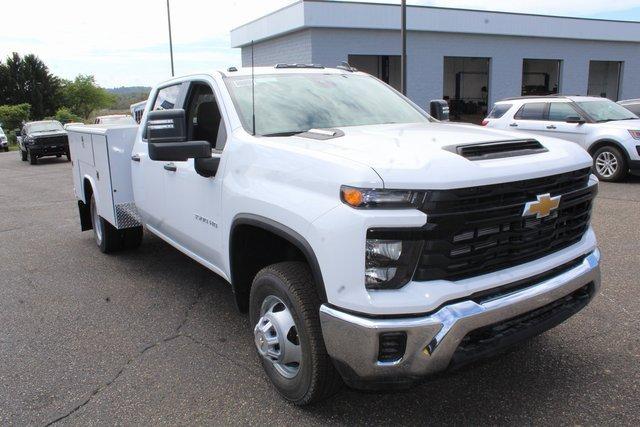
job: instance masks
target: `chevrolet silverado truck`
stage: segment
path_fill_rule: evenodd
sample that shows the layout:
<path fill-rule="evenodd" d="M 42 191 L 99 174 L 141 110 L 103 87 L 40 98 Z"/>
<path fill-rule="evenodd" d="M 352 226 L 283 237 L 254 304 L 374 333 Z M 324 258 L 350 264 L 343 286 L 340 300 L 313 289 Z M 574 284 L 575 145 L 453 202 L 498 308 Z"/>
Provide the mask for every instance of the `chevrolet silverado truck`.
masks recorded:
<path fill-rule="evenodd" d="M 37 164 L 39 158 L 47 156 L 53 156 L 60 157 L 64 155 L 70 160 L 69 146 L 67 133 L 60 122 L 53 120 L 29 122 L 24 125 L 20 133 L 19 144 L 21 160 L 26 161 L 33 165 Z"/>
<path fill-rule="evenodd" d="M 600 256 L 590 218 L 598 181 L 591 172 L 590 154 L 575 144 L 546 136 L 531 137 L 477 126 L 439 123 L 394 89 L 369 75 L 349 69 L 280 64 L 274 67 L 235 69 L 171 79 L 152 89 L 139 126 L 115 125 L 72 126 L 69 130 L 74 182 L 82 230 L 93 230 L 96 243 L 104 253 L 140 245 L 143 227 L 224 279 L 233 290 L 238 309 L 248 313 L 257 352 L 269 379 L 284 398 L 302 406 L 332 395 L 343 383 L 359 389 L 406 387 L 438 371 L 453 369 L 503 351 L 564 321 L 588 304 L 600 286 Z"/>

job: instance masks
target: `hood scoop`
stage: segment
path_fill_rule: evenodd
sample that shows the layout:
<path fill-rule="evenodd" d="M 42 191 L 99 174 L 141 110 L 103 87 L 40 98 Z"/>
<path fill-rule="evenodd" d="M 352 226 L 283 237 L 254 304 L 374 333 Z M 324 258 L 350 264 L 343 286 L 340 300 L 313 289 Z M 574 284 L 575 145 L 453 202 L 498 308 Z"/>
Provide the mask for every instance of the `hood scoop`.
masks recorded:
<path fill-rule="evenodd" d="M 325 140 L 332 139 L 344 136 L 344 132 L 339 129 L 311 129 L 296 136 L 309 138 L 319 140 Z"/>
<path fill-rule="evenodd" d="M 527 139 L 523 140 L 519 140 L 501 141 L 484 143 L 456 146 L 450 146 L 444 148 L 472 161 L 494 159 L 518 156 L 534 154 L 548 151 L 539 141 L 532 139 Z"/>

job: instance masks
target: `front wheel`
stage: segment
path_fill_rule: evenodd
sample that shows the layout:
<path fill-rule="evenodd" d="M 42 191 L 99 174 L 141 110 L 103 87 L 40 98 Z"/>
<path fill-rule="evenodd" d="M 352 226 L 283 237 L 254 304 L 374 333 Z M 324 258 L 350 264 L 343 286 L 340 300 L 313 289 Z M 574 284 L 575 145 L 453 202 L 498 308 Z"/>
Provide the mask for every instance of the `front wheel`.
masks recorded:
<path fill-rule="evenodd" d="M 320 302 L 308 266 L 300 262 L 282 262 L 262 269 L 256 276 L 253 282 L 250 295 L 250 313 L 256 347 L 265 371 L 279 393 L 286 399 L 298 405 L 307 405 L 321 400 L 333 394 L 340 388 L 342 381 L 326 350 L 322 336 L 319 315 Z"/>
<path fill-rule="evenodd" d="M 20 150 L 20 156 L 22 161 L 27 161 L 27 152 L 21 149 Z"/>
<path fill-rule="evenodd" d="M 594 155 L 594 165 L 593 169 L 599 180 L 612 182 L 621 180 L 627 175 L 627 166 L 625 157 L 618 148 L 611 146 L 604 146 L 597 150 Z"/>
<path fill-rule="evenodd" d="M 36 165 L 38 161 L 36 155 L 35 157 L 31 151 L 32 150 L 27 150 L 27 158 L 30 164 L 32 165 Z"/>

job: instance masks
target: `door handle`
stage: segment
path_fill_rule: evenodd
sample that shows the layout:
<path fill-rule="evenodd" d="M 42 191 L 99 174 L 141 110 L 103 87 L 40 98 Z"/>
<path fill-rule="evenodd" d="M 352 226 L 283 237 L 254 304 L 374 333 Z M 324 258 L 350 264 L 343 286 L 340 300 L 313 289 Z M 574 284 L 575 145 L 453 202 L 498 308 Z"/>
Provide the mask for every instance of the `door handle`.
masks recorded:
<path fill-rule="evenodd" d="M 556 129 L 556 126 L 554 125 L 549 125 L 545 127 L 548 129 Z"/>
<path fill-rule="evenodd" d="M 140 162 L 140 156 L 137 154 L 135 154 L 131 156 L 131 160 L 136 162 Z"/>
<path fill-rule="evenodd" d="M 518 127 L 518 124 L 514 122 L 515 123 L 512 123 L 508 126 L 513 127 Z"/>
<path fill-rule="evenodd" d="M 165 170 L 174 172 L 177 171 L 177 168 L 175 164 L 173 163 L 167 163 L 163 166 Z"/>

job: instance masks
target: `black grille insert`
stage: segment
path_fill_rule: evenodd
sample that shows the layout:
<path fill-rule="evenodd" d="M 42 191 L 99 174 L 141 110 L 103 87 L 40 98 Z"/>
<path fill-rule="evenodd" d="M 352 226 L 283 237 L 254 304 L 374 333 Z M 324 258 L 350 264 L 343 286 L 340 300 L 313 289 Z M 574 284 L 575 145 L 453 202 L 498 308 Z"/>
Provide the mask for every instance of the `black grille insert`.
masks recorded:
<path fill-rule="evenodd" d="M 591 213 L 592 203 L 597 191 L 597 186 L 588 186 L 590 169 L 585 169 L 547 177 L 501 184 L 454 190 L 437 190 L 429 192 L 422 209 L 428 216 L 428 223 L 421 232 L 425 242 L 422 253 L 413 280 L 421 281 L 442 279 L 449 280 L 458 280 L 507 268 L 542 257 L 578 242 L 588 229 Z M 534 216 L 522 217 L 524 203 L 535 200 L 538 194 L 562 195 L 559 207 L 548 216 L 539 219 Z"/>
<path fill-rule="evenodd" d="M 464 337 L 454 353 L 449 368 L 457 368 L 479 359 L 485 358 L 501 352 L 511 346 L 541 333 L 558 325 L 586 306 L 594 295 L 595 288 L 593 283 L 589 283 L 568 295 L 542 307 L 507 320 L 480 328 L 470 332 Z"/>
<path fill-rule="evenodd" d="M 549 151 L 538 141 L 532 139 L 529 140 L 503 141 L 469 145 L 455 147 L 458 154 L 470 160 L 483 160 L 532 154 Z"/>

